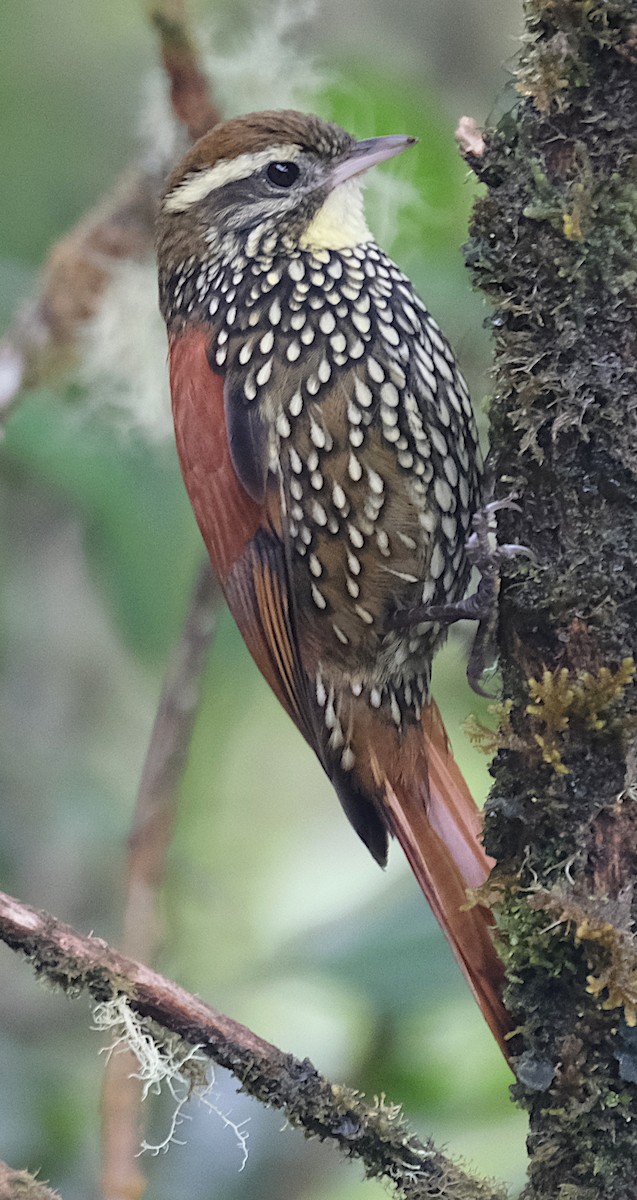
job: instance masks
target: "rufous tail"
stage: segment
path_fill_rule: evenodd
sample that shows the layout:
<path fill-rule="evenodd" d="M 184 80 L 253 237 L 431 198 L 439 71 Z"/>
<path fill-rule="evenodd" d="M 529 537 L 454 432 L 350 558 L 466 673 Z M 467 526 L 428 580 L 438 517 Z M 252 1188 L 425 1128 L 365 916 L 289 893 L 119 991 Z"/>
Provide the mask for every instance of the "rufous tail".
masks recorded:
<path fill-rule="evenodd" d="M 480 814 L 452 754 L 438 708 L 432 701 L 424 712 L 423 735 L 416 727 L 409 736 L 419 740 L 405 757 L 410 766 L 410 779 L 403 771 L 398 779 L 385 774 L 385 805 L 391 829 L 400 843 L 422 890 L 450 944 L 490 1027 L 504 1054 L 508 1056 L 506 1035 L 510 1028 L 510 1020 L 501 1000 L 503 968 L 491 938 L 493 919 L 488 909 L 478 903 L 468 908 L 467 890 L 479 887 L 487 878 L 494 863 L 480 842 L 481 820 Z"/>

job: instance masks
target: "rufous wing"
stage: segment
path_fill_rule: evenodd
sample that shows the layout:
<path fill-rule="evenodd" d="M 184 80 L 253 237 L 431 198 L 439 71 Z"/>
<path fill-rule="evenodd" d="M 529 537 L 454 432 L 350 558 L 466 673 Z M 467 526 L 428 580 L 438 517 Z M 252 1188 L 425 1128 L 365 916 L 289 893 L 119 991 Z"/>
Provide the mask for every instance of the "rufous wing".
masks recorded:
<path fill-rule="evenodd" d="M 267 444 L 258 425 L 258 418 L 248 412 L 237 412 L 236 402 L 229 400 L 223 377 L 211 369 L 208 354 L 211 337 L 209 330 L 199 327 L 169 337 L 170 382 L 177 447 L 186 488 L 213 566 L 243 638 L 261 673 L 308 741 L 315 747 L 313 711 L 306 676 L 300 663 L 289 591 L 285 550 L 281 533 L 280 502 L 275 490 L 267 485 Z"/>

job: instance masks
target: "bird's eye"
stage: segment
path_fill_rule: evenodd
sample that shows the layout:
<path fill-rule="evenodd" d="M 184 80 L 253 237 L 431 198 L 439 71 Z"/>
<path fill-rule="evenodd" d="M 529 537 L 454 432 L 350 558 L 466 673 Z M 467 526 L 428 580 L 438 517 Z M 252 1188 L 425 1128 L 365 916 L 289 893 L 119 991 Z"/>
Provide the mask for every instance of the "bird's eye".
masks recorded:
<path fill-rule="evenodd" d="M 296 163 L 288 161 L 282 162 L 272 162 L 267 168 L 266 174 L 269 181 L 279 187 L 287 188 L 293 185 L 298 178 L 300 173 L 299 167 Z"/>

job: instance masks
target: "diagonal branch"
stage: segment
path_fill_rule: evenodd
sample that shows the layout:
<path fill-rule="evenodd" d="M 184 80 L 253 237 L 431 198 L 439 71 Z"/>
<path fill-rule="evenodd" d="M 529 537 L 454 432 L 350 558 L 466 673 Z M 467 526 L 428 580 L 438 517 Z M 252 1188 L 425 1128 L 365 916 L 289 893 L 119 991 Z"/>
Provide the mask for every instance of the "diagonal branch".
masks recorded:
<path fill-rule="evenodd" d="M 153 176 L 132 167 L 122 175 L 109 194 L 51 248 L 34 292 L 17 314 L 10 328 L 0 342 L 0 425 L 5 423 L 23 390 L 56 377 L 72 366 L 77 358 L 81 333 L 85 325 L 97 312 L 117 265 L 126 260 L 145 261 L 152 252 L 155 200 L 158 182 Z"/>
<path fill-rule="evenodd" d="M 161 936 L 158 895 L 163 880 L 166 854 L 173 832 L 181 779 L 200 700 L 202 679 L 215 626 L 220 594 L 207 559 L 200 569 L 187 612 L 182 633 L 166 676 L 146 756 L 130 833 L 123 938 L 124 951 L 145 962 L 153 962 Z M 105 1071 L 101 1102 L 102 1128 L 102 1160 L 101 1183 L 104 1200 L 142 1196 L 146 1184 L 139 1167 L 141 1083 L 135 1074 L 137 1065 L 131 1051 L 111 1056 Z"/>
<path fill-rule="evenodd" d="M 132 1011 L 172 1032 L 233 1073 L 245 1091 L 263 1103 L 281 1109 L 292 1124 L 303 1129 L 306 1135 L 334 1142 L 345 1156 L 361 1160 L 368 1177 L 380 1177 L 392 1183 L 397 1196 L 415 1200 L 505 1200 L 504 1188 L 475 1179 L 438 1150 L 429 1139 L 423 1142 L 411 1133 L 396 1109 L 378 1101 L 370 1106 L 354 1091 L 323 1079 L 308 1059 L 298 1060 L 142 964 L 115 951 L 100 938 L 84 936 L 49 915 L 0 892 L 0 938 L 13 949 L 27 955 L 36 970 L 74 995 L 85 989 L 99 1002 L 124 994 Z"/>
<path fill-rule="evenodd" d="M 146 261 L 153 253 L 156 196 L 161 182 L 154 169 L 133 167 L 124 172 L 111 191 L 51 248 L 32 296 L 27 301 L 0 342 L 0 425 L 4 423 L 24 390 L 56 377 L 74 365 L 80 349 L 80 339 L 85 323 L 97 313 L 116 266 L 124 260 Z M 152 0 L 148 8 L 151 21 L 159 33 L 162 58 L 170 83 L 173 112 L 193 140 L 221 119 L 221 113 L 210 98 L 210 86 L 198 61 L 187 18 L 185 0 Z"/>

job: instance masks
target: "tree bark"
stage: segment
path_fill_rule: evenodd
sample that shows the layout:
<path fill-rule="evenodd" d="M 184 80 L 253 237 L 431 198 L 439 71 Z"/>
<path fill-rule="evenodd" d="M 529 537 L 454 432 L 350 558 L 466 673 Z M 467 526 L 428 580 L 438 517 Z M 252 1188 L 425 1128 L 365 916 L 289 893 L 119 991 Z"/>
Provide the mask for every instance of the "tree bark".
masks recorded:
<path fill-rule="evenodd" d="M 492 447 L 502 492 L 517 490 L 522 511 L 501 513 L 501 540 L 527 544 L 537 560 L 516 559 L 502 583 L 499 639 L 506 705 L 501 708 L 493 788 L 487 810 L 486 845 L 499 864 L 489 887 L 497 904 L 508 977 L 508 1003 L 520 1026 L 515 1097 L 529 1111 L 531 1164 L 525 1200 L 591 1200 L 600 1196 L 628 1200 L 637 1196 L 637 950 L 634 939 L 637 826 L 635 691 L 632 681 L 637 614 L 637 10 L 634 0 L 526 0 L 527 37 L 516 79 L 520 100 L 495 128 L 485 132 L 485 152 L 469 160 L 488 190 L 475 206 L 467 257 L 476 282 L 494 304 L 495 390 L 491 403 Z"/>

